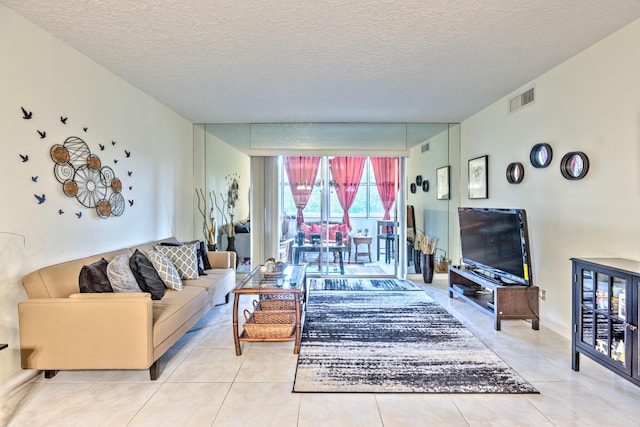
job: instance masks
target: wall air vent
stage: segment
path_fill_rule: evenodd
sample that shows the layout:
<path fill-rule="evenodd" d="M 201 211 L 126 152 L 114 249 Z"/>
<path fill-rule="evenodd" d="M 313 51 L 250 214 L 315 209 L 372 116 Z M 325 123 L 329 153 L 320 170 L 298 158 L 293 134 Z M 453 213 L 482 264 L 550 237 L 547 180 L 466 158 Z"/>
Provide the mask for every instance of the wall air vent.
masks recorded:
<path fill-rule="evenodd" d="M 429 144 L 428 142 L 426 143 L 421 146 L 421 153 L 423 153 L 429 150 Z"/>
<path fill-rule="evenodd" d="M 514 96 L 509 99 L 509 111 L 510 113 L 514 112 L 535 101 L 535 92 L 533 87 L 529 89 L 515 96 Z"/>

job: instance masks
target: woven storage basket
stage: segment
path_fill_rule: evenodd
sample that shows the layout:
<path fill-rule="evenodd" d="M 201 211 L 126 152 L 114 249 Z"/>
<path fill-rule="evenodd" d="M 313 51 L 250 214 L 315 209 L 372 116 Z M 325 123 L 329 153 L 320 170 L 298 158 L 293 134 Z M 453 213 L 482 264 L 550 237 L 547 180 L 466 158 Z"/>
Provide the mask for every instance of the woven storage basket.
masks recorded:
<path fill-rule="evenodd" d="M 262 309 L 261 304 L 254 300 L 253 302 L 254 310 L 254 315 L 255 323 L 262 324 L 270 324 L 295 323 L 296 319 L 296 313 L 294 309 L 290 310 Z"/>
<path fill-rule="evenodd" d="M 264 299 L 260 301 L 259 309 L 264 310 L 295 310 L 296 308 L 295 300 L 291 299 Z"/>
<path fill-rule="evenodd" d="M 293 334 L 295 326 L 295 319 L 293 323 L 285 323 L 277 324 L 271 323 L 267 324 L 261 323 L 256 323 L 255 318 L 248 310 L 244 310 L 244 314 L 246 321 L 244 325 L 245 334 L 250 338 L 258 338 L 262 339 L 277 338 L 288 338 Z"/>

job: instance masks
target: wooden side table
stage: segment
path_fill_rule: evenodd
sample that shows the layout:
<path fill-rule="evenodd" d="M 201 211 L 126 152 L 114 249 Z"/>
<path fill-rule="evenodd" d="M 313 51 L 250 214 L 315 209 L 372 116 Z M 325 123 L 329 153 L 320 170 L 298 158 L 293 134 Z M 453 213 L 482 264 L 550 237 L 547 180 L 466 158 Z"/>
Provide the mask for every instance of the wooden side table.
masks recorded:
<path fill-rule="evenodd" d="M 355 247 L 354 261 L 357 262 L 359 256 L 368 256 L 370 262 L 372 262 L 371 254 L 371 250 L 372 236 L 353 236 L 353 243 Z M 364 245 L 367 244 L 367 251 L 363 252 L 359 251 L 359 245 Z"/>

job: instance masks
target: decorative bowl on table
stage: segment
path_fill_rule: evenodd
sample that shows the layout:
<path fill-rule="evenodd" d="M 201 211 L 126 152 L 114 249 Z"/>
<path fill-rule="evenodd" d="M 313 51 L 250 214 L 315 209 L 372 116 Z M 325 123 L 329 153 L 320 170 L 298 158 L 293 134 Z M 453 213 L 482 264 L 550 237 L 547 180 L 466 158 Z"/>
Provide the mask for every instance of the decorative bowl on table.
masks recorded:
<path fill-rule="evenodd" d="M 260 267 L 260 271 L 263 275 L 268 276 L 280 276 L 284 275 L 287 264 L 281 261 L 274 258 L 268 258 L 264 264 Z"/>

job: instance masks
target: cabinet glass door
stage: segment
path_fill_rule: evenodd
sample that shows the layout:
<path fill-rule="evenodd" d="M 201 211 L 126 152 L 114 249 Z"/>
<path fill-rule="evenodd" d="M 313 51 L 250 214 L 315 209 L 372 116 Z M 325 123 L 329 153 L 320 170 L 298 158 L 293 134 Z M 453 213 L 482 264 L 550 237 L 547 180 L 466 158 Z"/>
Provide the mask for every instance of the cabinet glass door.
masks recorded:
<path fill-rule="evenodd" d="M 620 277 L 616 277 L 605 273 L 586 270 L 581 270 L 580 340 L 598 352 L 624 367 L 628 368 L 629 362 L 626 358 L 626 348 L 628 344 L 625 321 L 626 315 L 626 294 L 627 279 Z"/>

